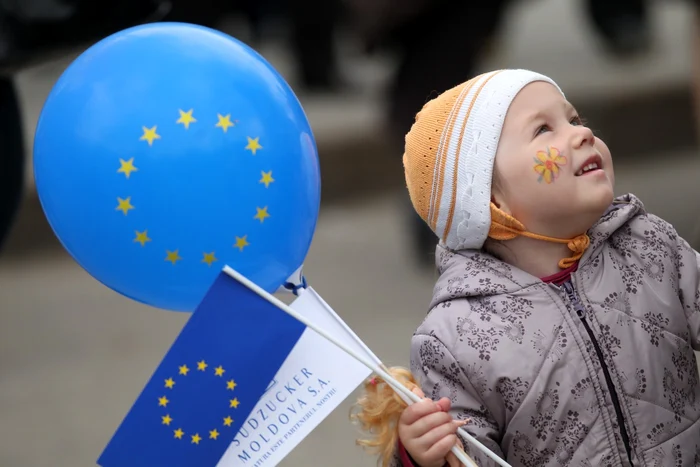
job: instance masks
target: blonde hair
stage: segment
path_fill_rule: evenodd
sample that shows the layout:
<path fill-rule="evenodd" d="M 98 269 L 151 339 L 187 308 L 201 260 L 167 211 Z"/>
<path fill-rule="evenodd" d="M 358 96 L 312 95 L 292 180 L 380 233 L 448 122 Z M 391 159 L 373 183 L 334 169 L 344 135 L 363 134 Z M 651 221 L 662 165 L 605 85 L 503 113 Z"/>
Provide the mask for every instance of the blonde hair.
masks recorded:
<path fill-rule="evenodd" d="M 364 435 L 355 442 L 368 452 L 378 456 L 378 461 L 384 467 L 388 467 L 396 449 L 398 441 L 398 422 L 401 415 L 407 405 L 387 382 L 378 376 L 373 376 L 363 384 L 363 392 L 351 409 L 350 419 L 357 424 Z M 416 379 L 408 369 L 399 366 L 386 369 L 389 374 L 411 391 L 419 386 Z"/>

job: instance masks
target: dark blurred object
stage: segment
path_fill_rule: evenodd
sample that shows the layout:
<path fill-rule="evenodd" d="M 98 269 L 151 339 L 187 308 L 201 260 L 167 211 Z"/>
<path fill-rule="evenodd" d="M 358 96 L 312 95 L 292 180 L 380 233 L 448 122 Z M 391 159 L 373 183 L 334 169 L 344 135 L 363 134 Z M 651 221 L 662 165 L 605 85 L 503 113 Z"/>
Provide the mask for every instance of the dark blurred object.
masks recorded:
<path fill-rule="evenodd" d="M 80 0 L 0 0 L 0 68 L 5 71 L 23 67 L 34 62 L 45 60 L 49 55 L 65 53 L 66 49 L 83 46 L 126 28 L 140 24 L 158 21 L 181 21 L 208 26 L 212 26 L 225 14 L 239 7 L 239 2 L 223 0 L 130 0 L 108 1 Z"/>
<path fill-rule="evenodd" d="M 477 63 L 495 37 L 506 9 L 513 0 L 493 0 L 478 3 L 460 0 L 348 0 L 348 4 L 369 52 L 386 47 L 398 54 L 399 65 L 388 91 L 388 117 L 390 137 L 395 149 L 395 157 L 400 158 L 403 152 L 404 138 L 414 121 L 415 116 L 427 101 L 448 89 L 465 81 L 475 74 Z M 412 237 L 414 251 L 420 264 L 433 265 L 437 237 L 407 202 L 408 227 Z"/>
<path fill-rule="evenodd" d="M 700 138 L 700 0 L 690 0 L 695 8 L 693 18 L 692 55 L 692 80 L 691 84 L 692 88 L 693 106 L 695 121 L 695 135 Z M 700 251 L 700 216 L 698 216 L 693 234 L 689 242 L 696 251 Z"/>
<path fill-rule="evenodd" d="M 286 20 L 290 21 L 292 45 L 298 64 L 302 84 L 310 91 L 315 92 L 321 91 L 326 92 L 338 90 L 342 84 L 339 77 L 334 37 L 340 13 L 339 5 L 336 0 L 297 0 L 288 3 Z"/>
<path fill-rule="evenodd" d="M 0 158 L 2 165 L 0 172 L 0 250 L 1 250 L 20 205 L 24 179 L 24 159 L 23 136 L 21 125 L 21 116 L 16 92 L 12 79 L 3 76 L 0 80 L 0 142 L 2 142 L 2 154 Z"/>
<path fill-rule="evenodd" d="M 276 27 L 284 24 L 283 31 L 289 35 L 282 34 L 287 41 L 297 66 L 298 81 L 295 85 L 296 90 L 304 89 L 309 92 L 334 92 L 342 90 L 343 83 L 340 77 L 335 36 L 343 11 L 339 0 L 296 0 L 292 2 L 283 0 L 241 0 L 240 10 L 247 18 L 252 28 L 253 43 L 257 43 L 265 35 L 263 30 L 279 38 L 281 31 Z M 271 23 L 272 28 L 265 28 L 265 22 Z"/>
<path fill-rule="evenodd" d="M 219 0 L 124 0 L 114 1 L 74 0 L 0 0 L 0 140 L 2 144 L 0 159 L 3 168 L 0 172 L 0 249 L 8 235 L 20 204 L 24 187 L 24 150 L 20 108 L 12 75 L 17 71 L 28 66 L 65 53 L 71 49 L 82 47 L 126 28 L 154 21 L 184 21 L 196 24 L 212 26 L 226 13 L 238 6 L 235 1 Z"/>
<path fill-rule="evenodd" d="M 350 14 L 353 26 L 363 42 L 366 51 L 371 52 L 380 47 L 385 46 L 396 39 L 396 33 L 407 25 L 414 24 L 421 14 L 433 7 L 447 3 L 442 0 L 344 0 L 347 10 Z"/>
<path fill-rule="evenodd" d="M 81 0 L 0 0 L 0 68 L 7 72 L 41 61 L 54 54 L 63 52 L 68 48 L 80 46 L 87 42 L 96 40 L 124 28 L 141 23 L 163 19 L 172 8 L 171 2 L 156 0 L 121 0 L 117 2 L 104 1 L 100 2 Z"/>
<path fill-rule="evenodd" d="M 648 51 L 652 43 L 648 0 L 588 0 L 586 6 L 588 14 L 596 31 L 600 35 L 607 50 L 618 56 L 629 56 Z"/>
<path fill-rule="evenodd" d="M 390 39 L 400 52 L 399 66 L 389 93 L 389 116 L 392 133 L 396 143 L 398 157 L 403 153 L 404 138 L 413 123 L 416 114 L 429 99 L 470 78 L 475 74 L 477 64 L 483 53 L 494 38 L 510 0 L 491 0 L 475 8 L 468 2 L 443 0 L 424 5 L 424 10 L 396 27 Z M 412 208 L 409 216 L 411 220 L 414 245 L 419 263 L 429 266 L 435 265 L 434 255 L 437 237 Z"/>

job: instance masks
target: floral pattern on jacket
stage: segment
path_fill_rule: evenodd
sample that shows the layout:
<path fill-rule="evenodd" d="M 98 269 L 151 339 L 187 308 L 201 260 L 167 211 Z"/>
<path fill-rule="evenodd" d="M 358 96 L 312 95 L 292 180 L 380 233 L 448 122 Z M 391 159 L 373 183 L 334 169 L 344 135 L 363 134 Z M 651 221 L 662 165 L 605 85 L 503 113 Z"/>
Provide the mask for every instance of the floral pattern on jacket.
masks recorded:
<path fill-rule="evenodd" d="M 427 396 L 436 399 L 445 396 L 450 398 L 455 419 L 471 419 L 465 430 L 514 467 L 611 467 L 616 466 L 675 467 L 700 466 L 700 386 L 694 350 L 700 350 L 700 299 L 698 255 L 665 221 L 645 211 L 641 202 L 631 194 L 619 197 L 589 233 L 591 243 L 569 283 L 559 286 L 547 283 L 480 251 L 451 252 L 438 245 L 439 276 L 428 316 L 414 334 L 411 344 L 411 367 Z M 481 467 L 497 465 L 463 439 L 467 451 Z"/>

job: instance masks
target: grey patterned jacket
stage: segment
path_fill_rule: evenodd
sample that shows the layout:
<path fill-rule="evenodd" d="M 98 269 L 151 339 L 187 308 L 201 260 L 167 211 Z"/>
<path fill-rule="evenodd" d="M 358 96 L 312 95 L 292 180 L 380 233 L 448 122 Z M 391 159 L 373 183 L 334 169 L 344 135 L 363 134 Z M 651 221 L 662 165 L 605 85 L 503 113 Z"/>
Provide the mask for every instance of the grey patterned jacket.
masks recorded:
<path fill-rule="evenodd" d="M 465 430 L 515 467 L 601 467 L 616 466 L 681 467 L 700 466 L 700 388 L 694 350 L 700 350 L 700 304 L 698 255 L 666 222 L 646 212 L 641 202 L 631 194 L 617 198 L 603 218 L 590 230 L 591 244 L 569 282 L 561 286 L 545 283 L 484 253 L 474 252 L 450 252 L 438 247 L 439 276 L 429 314 L 411 340 L 411 367 L 427 396 L 436 399 L 447 395 L 452 401 L 452 415 L 458 419 L 471 419 Z M 496 465 L 463 439 L 466 450 L 481 467 Z"/>

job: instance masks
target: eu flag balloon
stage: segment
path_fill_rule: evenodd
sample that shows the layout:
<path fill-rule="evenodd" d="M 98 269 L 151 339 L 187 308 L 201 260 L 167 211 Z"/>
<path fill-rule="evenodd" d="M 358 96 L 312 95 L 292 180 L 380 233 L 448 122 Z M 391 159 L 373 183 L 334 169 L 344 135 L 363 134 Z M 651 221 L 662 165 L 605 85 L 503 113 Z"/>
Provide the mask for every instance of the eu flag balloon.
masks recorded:
<path fill-rule="evenodd" d="M 316 143 L 302 107 L 287 83 L 269 63 L 248 46 L 216 30 L 183 23 L 155 23 L 127 29 L 97 42 L 68 66 L 48 96 L 37 124 L 34 146 L 34 168 L 38 194 L 49 223 L 67 251 L 91 276 L 123 295 L 158 308 L 181 311 L 193 311 L 226 263 L 272 293 L 303 263 L 313 238 L 320 202 L 320 176 Z"/>

